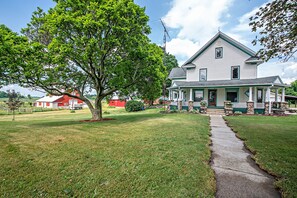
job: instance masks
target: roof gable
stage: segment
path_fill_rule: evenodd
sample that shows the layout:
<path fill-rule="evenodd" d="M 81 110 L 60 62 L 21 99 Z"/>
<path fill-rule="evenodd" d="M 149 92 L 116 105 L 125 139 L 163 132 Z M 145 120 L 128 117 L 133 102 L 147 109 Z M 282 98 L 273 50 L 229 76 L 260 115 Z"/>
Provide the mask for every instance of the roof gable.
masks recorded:
<path fill-rule="evenodd" d="M 255 52 L 249 48 L 237 41 L 228 36 L 220 31 L 211 39 L 201 48 L 189 59 L 181 66 L 183 66 L 187 65 L 191 63 L 199 56 L 210 46 L 218 39 L 220 38 L 236 48 L 247 54 L 252 57 L 256 56 L 256 52 Z"/>

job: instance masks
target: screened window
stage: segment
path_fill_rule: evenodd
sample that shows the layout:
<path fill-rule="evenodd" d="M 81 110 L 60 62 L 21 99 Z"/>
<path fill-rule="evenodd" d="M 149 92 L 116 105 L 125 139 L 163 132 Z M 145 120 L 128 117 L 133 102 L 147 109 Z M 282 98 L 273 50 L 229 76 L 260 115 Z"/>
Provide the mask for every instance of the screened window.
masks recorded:
<path fill-rule="evenodd" d="M 199 102 L 203 100 L 203 94 L 204 96 L 203 90 L 194 90 L 194 100 L 195 102 Z"/>
<path fill-rule="evenodd" d="M 207 70 L 205 67 L 204 69 L 200 69 L 199 77 L 199 81 L 207 81 Z"/>
<path fill-rule="evenodd" d="M 238 66 L 232 66 L 231 69 L 231 79 L 239 79 L 240 77 L 239 78 L 240 74 L 240 67 Z"/>
<path fill-rule="evenodd" d="M 234 102 L 238 102 L 238 91 L 236 90 L 227 90 L 226 95 L 226 100 L 229 101 Z"/>
<path fill-rule="evenodd" d="M 215 57 L 216 59 L 220 59 L 223 58 L 223 48 L 222 47 L 219 47 L 215 48 Z"/>
<path fill-rule="evenodd" d="M 260 103 L 263 101 L 263 90 L 262 89 L 258 89 L 257 92 L 257 102 Z"/>

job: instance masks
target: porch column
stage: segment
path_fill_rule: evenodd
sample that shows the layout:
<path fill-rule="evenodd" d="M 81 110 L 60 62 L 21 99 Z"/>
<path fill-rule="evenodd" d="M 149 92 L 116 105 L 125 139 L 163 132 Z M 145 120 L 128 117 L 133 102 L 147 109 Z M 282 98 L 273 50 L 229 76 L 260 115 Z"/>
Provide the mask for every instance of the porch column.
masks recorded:
<path fill-rule="evenodd" d="M 285 88 L 282 88 L 282 96 L 280 105 L 280 109 L 284 110 L 285 111 L 288 107 L 288 102 L 285 102 Z"/>
<path fill-rule="evenodd" d="M 252 87 L 249 87 L 249 102 L 250 102 L 254 101 L 252 99 Z"/>
<path fill-rule="evenodd" d="M 171 101 L 171 90 L 169 88 L 169 91 L 168 100 Z"/>
<path fill-rule="evenodd" d="M 179 89 L 179 93 L 178 104 L 177 103 L 178 107 L 178 110 L 181 111 L 182 109 L 182 91 L 183 90 Z"/>
<path fill-rule="evenodd" d="M 254 103 L 253 99 L 252 95 L 253 97 L 252 88 L 253 87 L 249 87 L 249 100 L 247 102 L 247 114 L 254 114 Z"/>
<path fill-rule="evenodd" d="M 282 88 L 282 97 L 281 102 L 285 102 L 285 88 Z"/>
<path fill-rule="evenodd" d="M 269 115 L 271 112 L 271 108 L 270 93 L 270 87 L 268 87 L 266 92 L 266 96 L 265 109 L 265 115 Z"/>
<path fill-rule="evenodd" d="M 258 106 L 257 105 L 257 87 L 254 87 L 254 95 L 253 93 L 254 99 L 253 98 L 254 101 L 254 107 Z"/>
<path fill-rule="evenodd" d="M 188 103 L 188 108 L 189 112 L 192 112 L 193 110 L 193 90 L 191 87 L 190 91 L 190 95 Z"/>
<path fill-rule="evenodd" d="M 191 87 L 190 92 L 190 97 L 189 101 L 193 101 L 193 89 Z"/>

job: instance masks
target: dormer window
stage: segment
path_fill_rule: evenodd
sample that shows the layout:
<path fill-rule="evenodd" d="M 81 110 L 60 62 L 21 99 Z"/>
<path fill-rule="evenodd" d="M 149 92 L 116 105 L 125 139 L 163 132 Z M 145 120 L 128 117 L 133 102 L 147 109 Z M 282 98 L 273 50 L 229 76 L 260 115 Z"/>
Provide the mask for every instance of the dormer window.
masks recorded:
<path fill-rule="evenodd" d="M 223 47 L 218 47 L 216 48 L 215 49 L 215 57 L 216 59 L 220 59 L 223 58 Z"/>
<path fill-rule="evenodd" d="M 205 68 L 201 69 L 199 71 L 199 81 L 207 81 L 207 69 Z"/>
<path fill-rule="evenodd" d="M 238 66 L 232 66 L 231 69 L 231 79 L 240 79 L 240 67 Z"/>

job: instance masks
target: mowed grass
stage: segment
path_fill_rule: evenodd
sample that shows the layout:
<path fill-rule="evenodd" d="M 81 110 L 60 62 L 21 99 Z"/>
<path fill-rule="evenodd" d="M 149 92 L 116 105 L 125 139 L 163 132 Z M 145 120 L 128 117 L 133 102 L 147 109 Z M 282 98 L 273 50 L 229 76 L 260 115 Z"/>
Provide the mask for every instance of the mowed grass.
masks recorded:
<path fill-rule="evenodd" d="M 254 152 L 256 152 L 255 159 L 260 166 L 269 172 L 278 176 L 278 180 L 275 185 L 280 188 L 284 197 L 297 197 L 297 116 L 279 117 L 253 116 L 231 116 L 229 117 L 225 117 L 231 127 L 237 132 L 239 136 L 245 140 L 247 146 Z"/>
<path fill-rule="evenodd" d="M 134 113 L 127 113 L 122 109 L 106 109 L 110 114 L 104 116 L 115 118 L 115 120 L 102 122 L 86 123 L 78 121 L 90 118 L 90 113 L 86 110 L 73 112 L 65 111 L 45 112 L 26 115 L 17 115 L 15 122 L 10 121 L 12 116 L 0 116 L 0 197 L 7 197 L 135 197 L 213 197 L 215 193 L 215 183 L 214 174 L 208 163 L 210 158 L 208 117 L 188 114 L 159 114 L 157 109 Z"/>

